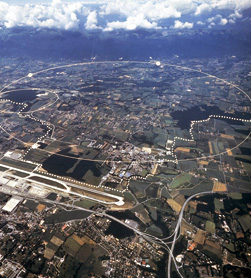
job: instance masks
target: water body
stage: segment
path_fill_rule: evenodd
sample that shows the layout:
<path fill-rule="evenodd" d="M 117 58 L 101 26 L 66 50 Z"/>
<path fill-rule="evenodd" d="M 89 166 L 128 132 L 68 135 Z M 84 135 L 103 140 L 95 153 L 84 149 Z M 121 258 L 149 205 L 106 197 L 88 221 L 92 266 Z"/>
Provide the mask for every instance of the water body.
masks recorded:
<path fill-rule="evenodd" d="M 9 92 L 4 94 L 2 98 L 5 99 L 7 99 L 16 102 L 25 102 L 35 100 L 38 92 L 37 90 L 18 90 L 16 91 Z"/>
<path fill-rule="evenodd" d="M 246 113 L 236 112 L 233 114 L 225 113 L 218 108 L 217 106 L 212 106 L 203 105 L 199 106 L 195 106 L 189 109 L 182 111 L 175 111 L 171 113 L 171 117 L 172 116 L 174 120 L 178 120 L 178 124 L 176 125 L 182 129 L 189 129 L 191 121 L 207 119 L 210 115 L 216 115 L 227 116 L 237 118 L 249 119 L 250 118 L 250 114 Z M 243 123 L 239 121 L 228 120 L 224 119 L 225 122 L 226 120 L 229 124 L 242 125 L 243 125 Z"/>

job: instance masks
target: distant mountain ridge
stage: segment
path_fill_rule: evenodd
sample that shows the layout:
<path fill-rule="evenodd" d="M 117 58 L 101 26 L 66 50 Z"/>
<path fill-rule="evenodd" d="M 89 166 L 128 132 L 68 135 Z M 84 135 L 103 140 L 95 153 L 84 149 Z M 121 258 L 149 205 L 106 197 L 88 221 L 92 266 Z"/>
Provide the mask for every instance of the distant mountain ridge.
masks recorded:
<path fill-rule="evenodd" d="M 17 27 L 8 29 L 0 29 L 0 53 L 1 57 L 5 57 L 12 56 L 49 59 L 70 59 L 75 60 L 90 59 L 95 56 L 100 60 L 116 60 L 120 58 L 132 60 L 148 60 L 150 56 L 154 59 L 163 59 L 178 56 L 181 58 L 214 58 L 232 55 L 246 57 L 251 54 L 251 34 L 249 29 L 242 29 L 236 28 L 229 30 L 200 30 L 164 31 L 149 30 L 141 29 L 134 31 L 114 31 L 109 33 L 100 31 L 83 32 L 73 31 L 67 31 L 56 29 L 37 29 L 29 27 Z"/>

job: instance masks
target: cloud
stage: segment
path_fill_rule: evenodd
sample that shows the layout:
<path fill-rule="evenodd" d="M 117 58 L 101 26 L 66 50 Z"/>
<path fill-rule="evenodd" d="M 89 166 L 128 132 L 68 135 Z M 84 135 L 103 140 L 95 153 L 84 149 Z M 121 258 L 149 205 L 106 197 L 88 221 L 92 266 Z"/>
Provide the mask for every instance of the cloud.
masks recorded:
<path fill-rule="evenodd" d="M 146 19 L 145 19 L 143 14 L 140 14 L 136 16 L 129 16 L 126 21 L 122 22 L 119 21 L 109 22 L 104 30 L 105 31 L 112 31 L 116 29 L 134 30 L 138 28 L 152 29 L 156 29 L 158 28 L 158 24 L 155 22 L 150 22 Z"/>
<path fill-rule="evenodd" d="M 249 0 L 216 0 L 212 5 L 214 8 L 219 9 L 223 9 L 236 10 L 243 11 L 243 10 L 251 8 L 251 1 Z"/>
<path fill-rule="evenodd" d="M 211 23 L 218 18 L 215 17 L 211 17 L 207 19 L 208 24 L 209 23 Z"/>
<path fill-rule="evenodd" d="M 127 1 L 120 1 L 112 1 L 107 4 L 103 5 L 101 9 L 102 10 L 100 14 L 103 15 L 118 14 L 123 15 L 127 17 L 132 16 L 136 16 L 139 14 L 143 14 L 145 18 L 151 21 L 155 21 L 158 20 L 172 17 L 177 18 L 181 16 L 181 12 L 176 9 L 170 2 L 164 1 L 146 1 L 142 2 L 132 1 L 131 0 Z"/>
<path fill-rule="evenodd" d="M 21 5 L 9 5 L 0 1 L 0 21 L 5 27 L 9 28 L 17 26 L 27 26 L 40 27 L 57 28 L 69 30 L 78 28 L 79 24 L 79 14 L 85 14 L 86 12 L 85 8 L 79 3 L 64 4 L 59 0 L 54 0 L 49 6 L 43 5 L 30 5 L 28 4 L 20 6 Z"/>
<path fill-rule="evenodd" d="M 224 26 L 225 25 L 228 23 L 228 20 L 224 18 L 221 18 L 219 24 L 220 25 Z"/>
<path fill-rule="evenodd" d="M 234 11 L 236 12 L 231 14 L 227 17 L 229 18 L 234 19 L 240 18 L 239 19 L 243 17 L 242 14 L 241 15 L 238 11 Z"/>
<path fill-rule="evenodd" d="M 246 9 L 251 8 L 251 4 L 250 0 L 238 0 L 240 1 L 236 1 L 236 8 L 234 9 L 239 10 L 241 11 Z"/>
<path fill-rule="evenodd" d="M 144 14 L 144 17 L 150 21 L 157 21 L 161 19 L 174 18 L 180 18 L 181 16 L 190 14 L 199 15 L 208 13 L 214 11 L 217 13 L 221 10 L 242 11 L 246 9 L 251 8 L 251 0 L 181 0 L 168 0 L 170 1 L 163 0 L 139 0 L 135 1 L 131 0 L 112 0 L 102 5 L 101 12 L 100 14 L 105 15 L 118 14 L 122 15 L 126 17 L 130 16 L 134 16 L 140 13 Z"/>
<path fill-rule="evenodd" d="M 85 24 L 85 28 L 88 30 L 98 29 L 99 27 L 97 25 L 98 21 L 97 17 L 97 13 L 96 11 L 92 11 L 92 13 L 91 11 L 87 17 L 87 20 Z"/>
<path fill-rule="evenodd" d="M 212 7 L 208 4 L 206 3 L 204 3 L 198 6 L 197 7 L 195 13 L 195 15 L 199 15 L 210 12 L 212 11 Z"/>
<path fill-rule="evenodd" d="M 182 23 L 181 21 L 177 20 L 176 19 L 173 26 L 171 26 L 171 28 L 178 29 L 185 29 L 185 28 L 189 29 L 193 28 L 193 23 L 189 23 L 189 22 Z"/>
<path fill-rule="evenodd" d="M 42 27 L 63 29 L 67 30 L 84 28 L 88 30 L 101 29 L 105 31 L 109 31 L 117 29 L 132 30 L 139 28 L 153 29 L 164 28 L 170 28 L 170 19 L 173 19 L 174 23 L 171 27 L 177 29 L 192 28 L 194 24 L 201 25 L 202 15 L 203 21 L 209 24 L 213 23 L 223 26 L 229 23 L 235 23 L 242 18 L 242 14 L 245 9 L 251 8 L 251 0 L 157 0 L 79 0 L 79 2 L 72 2 L 77 0 L 72 0 L 68 3 L 64 0 L 54 0 L 49 4 L 36 4 L 45 0 L 28 0 L 35 4 L 15 5 L 9 4 L 0 0 L 0 26 L 4 26 L 10 28 L 17 26 L 30 26 L 38 28 Z M 217 14 L 223 14 L 224 9 L 224 17 L 216 17 Z"/>
<path fill-rule="evenodd" d="M 222 15 L 218 14 L 216 16 L 209 18 L 208 18 L 207 22 L 210 23 L 210 26 L 215 26 L 217 24 L 222 26 L 226 25 L 229 21 L 225 18 L 222 17 Z M 231 23 L 233 23 L 232 21 Z"/>
<path fill-rule="evenodd" d="M 199 25 L 205 25 L 205 23 L 201 21 L 197 21 L 196 24 Z"/>

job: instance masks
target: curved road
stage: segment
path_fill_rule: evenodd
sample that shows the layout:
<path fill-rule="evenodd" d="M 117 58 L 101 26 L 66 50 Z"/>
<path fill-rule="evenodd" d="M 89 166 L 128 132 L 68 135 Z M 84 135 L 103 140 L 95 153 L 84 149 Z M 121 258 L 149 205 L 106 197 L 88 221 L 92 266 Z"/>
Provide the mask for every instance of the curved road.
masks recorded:
<path fill-rule="evenodd" d="M 168 260 L 168 273 L 167 277 L 170 278 L 171 278 L 171 264 L 173 255 L 172 255 L 173 253 L 176 241 L 179 229 L 180 229 L 181 223 L 183 216 L 184 210 L 189 201 L 195 197 L 201 195 L 212 194 L 215 192 L 211 191 L 207 191 L 203 192 L 197 193 L 191 196 L 187 199 L 183 205 L 181 210 L 179 216 L 176 227 L 174 233 L 174 235 L 171 248 L 170 250 L 170 254 Z"/>

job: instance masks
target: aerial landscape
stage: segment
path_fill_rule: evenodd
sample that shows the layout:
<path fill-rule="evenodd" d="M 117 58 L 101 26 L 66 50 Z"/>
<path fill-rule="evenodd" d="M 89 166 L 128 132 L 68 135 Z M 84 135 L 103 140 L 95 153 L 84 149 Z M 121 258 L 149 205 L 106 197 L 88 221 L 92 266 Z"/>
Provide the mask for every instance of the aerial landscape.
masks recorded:
<path fill-rule="evenodd" d="M 229 278 L 250 277 L 251 269 L 251 2 L 243 0 L 196 0 L 88 1 L 64 0 L 43 1 L 7 0 L 0 3 L 0 277 L 7 278 L 23 277 L 32 278 L 143 277 L 170 278 L 223 277 Z"/>

